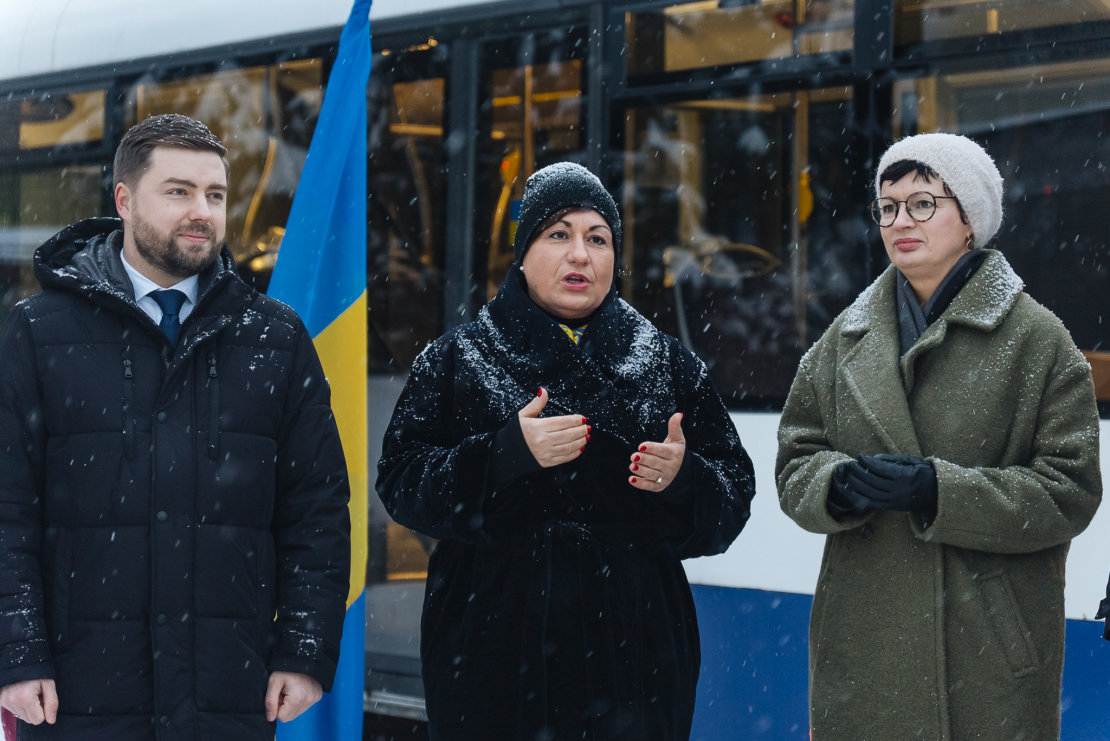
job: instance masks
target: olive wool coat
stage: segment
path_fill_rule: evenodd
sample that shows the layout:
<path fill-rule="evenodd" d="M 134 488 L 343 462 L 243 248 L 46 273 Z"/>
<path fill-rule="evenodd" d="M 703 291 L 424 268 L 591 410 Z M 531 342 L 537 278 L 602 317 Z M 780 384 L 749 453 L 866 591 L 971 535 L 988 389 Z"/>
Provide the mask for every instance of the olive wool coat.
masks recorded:
<path fill-rule="evenodd" d="M 1089 367 L 1058 319 L 1022 291 L 1022 283 L 1000 252 L 993 251 L 945 311 L 900 360 L 895 309 L 895 269 L 889 267 L 834 323 L 802 360 L 782 416 L 776 472 L 782 510 L 808 531 L 828 534 L 811 620 L 810 669 L 811 722 L 815 741 L 917 739 L 956 741 L 975 739 L 1038 741 L 1058 738 L 1064 637 L 1064 571 L 1069 544 L 1091 521 L 1101 499 L 1097 410 Z M 936 519 L 929 524 L 916 514 L 887 512 L 839 521 L 827 514 L 826 498 L 833 469 L 858 454 L 905 454 L 927 458 L 935 467 L 939 493 Z"/>
<path fill-rule="evenodd" d="M 431 738 L 452 741 L 535 741 L 539 739 L 687 739 L 701 659 L 694 603 L 679 559 L 721 553 L 747 522 L 754 485 L 751 464 L 701 361 L 610 292 L 576 345 L 527 296 L 513 269 L 497 297 L 471 322 L 447 333 L 419 355 L 388 429 L 379 466 L 378 492 L 395 521 L 440 540 L 431 556 L 421 631 L 423 673 Z M 491 460 L 497 434 L 544 386 L 551 396 L 542 416 L 583 414 L 593 429 L 584 454 L 567 464 L 529 472 L 505 487 L 491 491 Z M 638 490 L 628 483 L 630 456 L 640 442 L 664 440 L 671 414 L 684 412 L 689 490 L 674 496 Z"/>
<path fill-rule="evenodd" d="M 88 219 L 63 230 L 35 252 L 35 270 L 44 292 L 18 303 L 0 331 L 0 686 L 31 679 L 55 678 L 60 705 L 57 724 L 20 725 L 19 739 L 206 741 L 273 741 L 275 728 L 265 717 L 263 700 L 271 670 L 307 673 L 329 690 L 336 667 L 348 588 L 350 556 L 347 472 L 325 381 L 310 335 L 292 309 L 255 291 L 238 278 L 228 249 L 199 277 L 197 306 L 183 323 L 176 348 L 136 302 L 120 256 L 122 233 L 118 219 Z"/>

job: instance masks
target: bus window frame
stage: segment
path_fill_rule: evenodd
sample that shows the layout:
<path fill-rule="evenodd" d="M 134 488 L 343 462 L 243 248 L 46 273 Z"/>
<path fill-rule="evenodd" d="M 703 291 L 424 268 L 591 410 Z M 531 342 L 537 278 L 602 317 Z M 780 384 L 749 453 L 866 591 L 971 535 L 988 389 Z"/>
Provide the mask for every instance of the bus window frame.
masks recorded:
<path fill-rule="evenodd" d="M 892 46 L 896 64 L 918 63 L 935 60 L 957 58 L 969 60 L 988 55 L 1005 55 L 1013 60 L 1012 66 L 1023 66 L 1041 61 L 1039 54 L 1051 53 L 1054 49 L 1074 44 L 1083 46 L 1083 56 L 1099 56 L 1110 53 L 1110 19 L 1048 26 L 974 36 L 958 37 Z M 893 30 L 894 14 L 892 9 L 891 14 Z M 892 29 L 890 39 L 894 38 Z"/>
<path fill-rule="evenodd" d="M 103 132 L 102 138 L 98 140 L 24 149 L 0 151 L 0 169 L 17 170 L 24 166 L 48 166 L 60 163 L 80 162 L 84 164 L 106 157 L 110 160 L 118 143 L 114 137 L 115 112 L 119 107 L 119 86 L 116 78 L 108 79 L 75 81 L 71 84 L 47 87 L 41 86 L 16 87 L 5 89 L 0 80 L 0 98 L 14 101 L 45 93 L 55 96 L 101 91 L 105 93 Z"/>
<path fill-rule="evenodd" d="M 618 55 L 622 89 L 638 88 L 649 91 L 697 81 L 705 83 L 731 79 L 752 82 L 757 78 L 770 79 L 797 77 L 809 77 L 851 67 L 856 45 L 860 42 L 853 40 L 853 51 L 836 51 L 790 57 L 756 60 L 665 72 L 629 76 L 624 54 Z M 676 0 L 653 0 L 645 3 L 621 4 L 608 9 L 609 47 L 622 48 L 626 36 L 626 14 L 658 11 L 676 4 Z M 868 4 L 864 1 L 856 0 L 854 25 L 860 21 L 860 7 Z M 857 31 L 853 39 L 860 38 Z"/>

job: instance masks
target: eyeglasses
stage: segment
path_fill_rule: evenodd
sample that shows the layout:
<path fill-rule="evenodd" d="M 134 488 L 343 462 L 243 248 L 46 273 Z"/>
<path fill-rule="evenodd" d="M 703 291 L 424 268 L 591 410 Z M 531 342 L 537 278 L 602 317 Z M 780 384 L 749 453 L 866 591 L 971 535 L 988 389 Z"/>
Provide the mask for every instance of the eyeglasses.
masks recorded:
<path fill-rule="evenodd" d="M 905 204 L 908 215 L 913 219 L 919 222 L 926 222 L 936 214 L 938 199 L 949 199 L 958 200 L 953 196 L 936 196 L 927 192 L 916 192 L 903 201 L 898 201 L 886 197 L 877 199 L 871 203 L 871 214 L 874 221 L 881 227 L 889 227 L 896 221 L 899 211 L 900 204 Z"/>

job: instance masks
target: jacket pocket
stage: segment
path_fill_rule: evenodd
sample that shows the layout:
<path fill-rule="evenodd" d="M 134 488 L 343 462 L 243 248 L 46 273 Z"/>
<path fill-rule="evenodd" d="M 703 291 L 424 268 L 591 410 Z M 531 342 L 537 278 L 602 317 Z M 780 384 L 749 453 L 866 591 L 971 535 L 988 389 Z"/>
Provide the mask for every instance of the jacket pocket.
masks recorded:
<path fill-rule="evenodd" d="M 999 570 L 979 577 L 979 589 L 985 604 L 986 613 L 1013 675 L 1020 678 L 1032 674 L 1037 670 L 1039 663 L 1030 633 L 1022 616 L 1009 579 L 1004 571 Z"/>
<path fill-rule="evenodd" d="M 217 370 L 217 358 L 215 350 L 208 354 L 208 386 L 209 408 L 209 426 L 208 455 L 211 460 L 218 460 L 220 425 L 220 413 L 219 382 Z"/>
<path fill-rule="evenodd" d="M 134 399 L 134 370 L 129 351 L 125 351 L 122 362 L 123 370 L 122 413 L 124 450 L 127 460 L 134 460 L 135 454 L 135 416 L 133 403 Z"/>

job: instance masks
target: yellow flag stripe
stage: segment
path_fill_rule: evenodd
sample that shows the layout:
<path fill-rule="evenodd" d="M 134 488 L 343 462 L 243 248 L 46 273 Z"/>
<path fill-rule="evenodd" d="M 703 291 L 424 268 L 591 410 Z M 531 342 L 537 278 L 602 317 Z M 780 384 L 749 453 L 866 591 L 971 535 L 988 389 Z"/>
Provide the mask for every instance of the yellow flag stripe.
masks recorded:
<path fill-rule="evenodd" d="M 350 508 L 352 551 L 350 585 L 347 608 L 357 599 L 364 589 L 368 546 L 368 499 L 367 368 L 367 298 L 365 290 L 359 298 L 313 339 L 331 389 L 331 403 L 344 449 L 351 489 Z"/>

